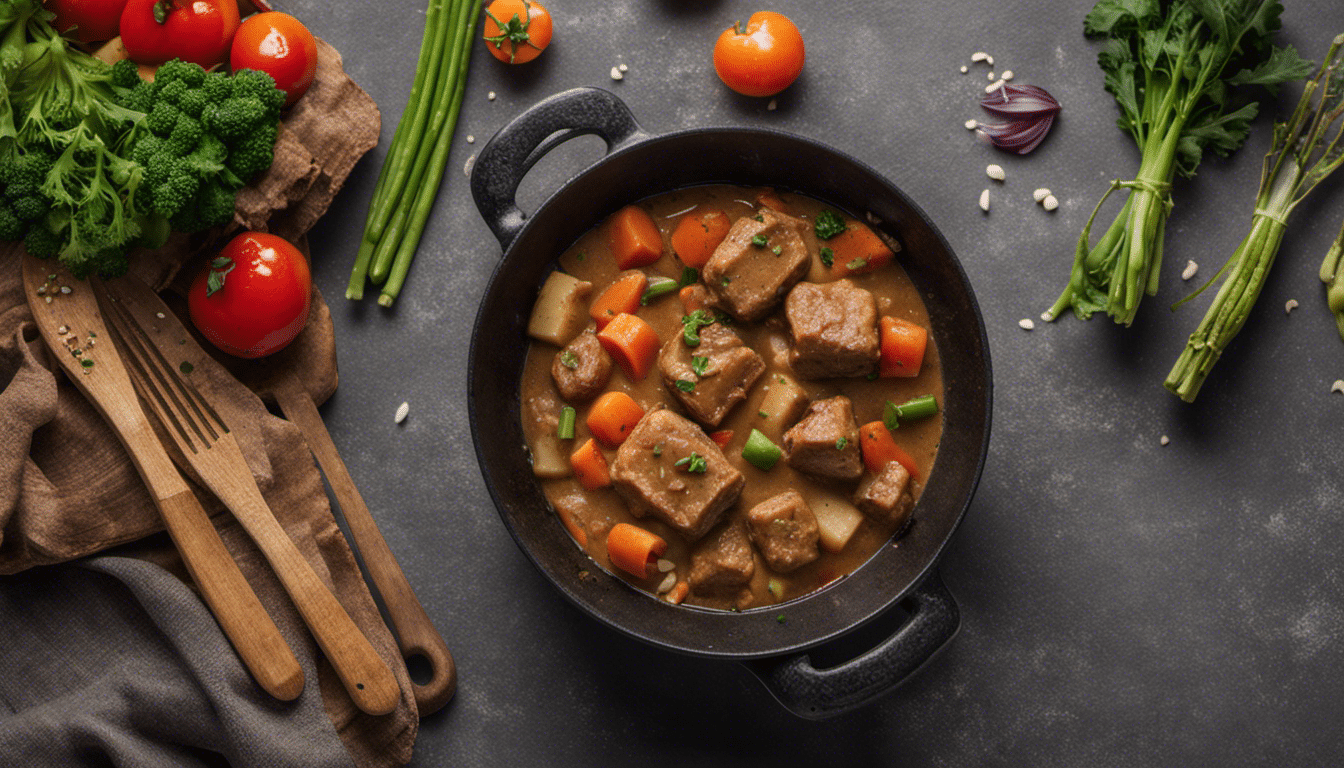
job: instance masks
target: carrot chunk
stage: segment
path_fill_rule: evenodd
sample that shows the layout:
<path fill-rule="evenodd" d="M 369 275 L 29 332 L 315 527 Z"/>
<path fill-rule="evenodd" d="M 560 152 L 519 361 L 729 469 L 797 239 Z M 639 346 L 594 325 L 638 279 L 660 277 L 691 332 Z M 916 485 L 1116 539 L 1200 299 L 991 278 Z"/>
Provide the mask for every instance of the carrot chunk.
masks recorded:
<path fill-rule="evenodd" d="M 822 242 L 822 247 L 829 248 L 832 253 L 831 275 L 838 278 L 852 276 L 873 271 L 894 259 L 894 252 L 872 229 L 857 220 L 845 219 L 846 230 Z"/>
<path fill-rule="evenodd" d="M 720 430 L 709 434 L 710 439 L 718 445 L 721 449 L 725 449 L 732 439 L 734 434 L 734 430 Z"/>
<path fill-rule="evenodd" d="M 880 321 L 880 348 L 879 371 L 880 377 L 889 378 L 894 377 L 907 378 L 919 376 L 927 346 L 928 330 L 902 318 L 883 316 Z"/>
<path fill-rule="evenodd" d="M 633 271 L 624 275 L 607 287 L 590 306 L 589 314 L 595 322 L 599 330 L 605 327 L 613 318 L 622 313 L 634 314 L 638 310 L 641 296 L 647 284 L 647 278 L 643 272 Z"/>
<path fill-rule="evenodd" d="M 894 438 L 883 422 L 879 420 L 864 425 L 859 429 L 861 451 L 866 469 L 874 474 L 879 473 L 890 461 L 896 461 L 906 468 L 914 479 L 920 476 L 918 465 L 913 458 L 895 442 Z"/>
<path fill-rule="evenodd" d="M 614 390 L 603 394 L 592 405 L 586 418 L 586 424 L 591 433 L 605 444 L 612 446 L 620 445 L 626 438 L 644 415 L 644 409 L 625 392 Z"/>
<path fill-rule="evenodd" d="M 678 296 L 684 307 L 684 314 L 690 314 L 696 310 L 704 308 L 706 295 L 702 285 L 695 284 L 682 287 L 679 291 Z"/>
<path fill-rule="evenodd" d="M 658 260 L 662 253 L 662 236 L 650 214 L 636 205 L 629 205 L 613 214 L 609 221 L 608 237 L 617 266 L 621 269 L 630 269 L 649 265 Z"/>
<path fill-rule="evenodd" d="M 683 602 L 689 592 L 689 585 L 687 581 L 683 580 L 677 582 L 671 590 L 667 594 L 666 598 L 670 603 L 679 604 Z"/>
<path fill-rule="evenodd" d="M 671 244 L 674 251 L 685 265 L 698 269 L 705 265 L 731 228 L 731 224 L 726 214 L 721 211 L 715 210 L 705 212 L 693 211 L 682 216 L 671 235 Z"/>
<path fill-rule="evenodd" d="M 585 489 L 594 490 L 611 485 L 608 463 L 598 447 L 594 439 L 590 438 L 570 455 L 570 463 L 576 478 Z"/>
<path fill-rule="evenodd" d="M 600 343 L 617 362 L 630 380 L 634 382 L 642 380 L 652 367 L 659 351 L 660 341 L 652 327 L 634 314 L 622 313 L 615 316 L 597 335 Z"/>
<path fill-rule="evenodd" d="M 609 530 L 606 544 L 608 559 L 615 566 L 641 579 L 649 577 L 649 570 L 666 551 L 667 542 L 659 536 L 643 528 L 627 523 L 618 523 Z"/>

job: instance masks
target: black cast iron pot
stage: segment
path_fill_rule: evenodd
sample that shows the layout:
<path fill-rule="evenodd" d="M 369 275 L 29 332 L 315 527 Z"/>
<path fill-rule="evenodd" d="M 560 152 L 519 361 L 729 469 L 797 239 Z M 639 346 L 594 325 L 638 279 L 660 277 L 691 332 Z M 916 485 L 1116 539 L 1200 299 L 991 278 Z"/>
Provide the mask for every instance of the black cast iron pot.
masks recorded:
<path fill-rule="evenodd" d="M 505 251 L 484 295 L 473 332 L 468 402 L 477 455 L 488 488 L 509 531 L 525 553 L 562 594 L 589 615 L 633 637 L 673 651 L 745 662 L 788 709 L 804 717 L 821 718 L 859 706 L 896 686 L 948 642 L 960 627 L 957 605 L 933 568 L 973 496 L 988 446 L 991 405 L 990 363 L 983 321 L 964 272 L 943 237 L 914 203 L 875 171 L 821 143 L 776 131 L 738 128 L 691 129 L 654 137 L 641 130 L 624 104 L 607 91 L 581 87 L 543 100 L 504 127 L 481 151 L 470 176 L 473 199 Z M 771 187 L 803 194 L 859 215 L 870 212 L 904 245 L 900 262 L 925 296 L 945 376 L 944 433 L 936 461 L 913 515 L 915 523 L 895 545 L 884 547 L 851 575 L 783 605 L 732 613 L 672 605 L 635 589 L 599 568 L 572 540 L 548 505 L 531 471 L 521 426 L 519 383 L 528 341 L 525 328 L 538 291 L 562 250 L 621 206 L 658 193 L 708 182 Z M 521 211 L 514 200 L 519 183 L 534 162 L 564 140 L 592 133 L 606 141 L 608 154 L 555 192 L 534 214 Z M 900 603 L 910 613 L 906 622 L 874 647 L 849 661 L 823 670 L 813 665 L 808 651 L 859 628 Z"/>

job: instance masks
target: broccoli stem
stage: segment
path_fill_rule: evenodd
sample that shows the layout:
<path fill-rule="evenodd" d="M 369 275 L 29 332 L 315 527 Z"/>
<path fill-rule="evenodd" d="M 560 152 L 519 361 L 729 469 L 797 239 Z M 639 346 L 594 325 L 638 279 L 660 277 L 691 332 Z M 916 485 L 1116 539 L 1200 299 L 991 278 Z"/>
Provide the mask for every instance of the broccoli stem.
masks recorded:
<path fill-rule="evenodd" d="M 434 141 L 433 155 L 428 160 L 427 179 L 415 186 L 415 199 L 407 214 L 409 222 L 396 250 L 396 254 L 378 300 L 381 306 L 391 306 L 403 285 L 442 180 L 451 143 L 447 140 Z M 447 106 L 446 123 L 442 128 L 442 135 L 451 136 L 456 125 L 465 91 L 465 73 L 468 65 L 476 20 L 482 4 L 470 0 L 458 4 L 455 15 L 456 33 L 453 43 L 447 82 L 454 85 L 452 93 L 440 94 L 440 108 Z"/>

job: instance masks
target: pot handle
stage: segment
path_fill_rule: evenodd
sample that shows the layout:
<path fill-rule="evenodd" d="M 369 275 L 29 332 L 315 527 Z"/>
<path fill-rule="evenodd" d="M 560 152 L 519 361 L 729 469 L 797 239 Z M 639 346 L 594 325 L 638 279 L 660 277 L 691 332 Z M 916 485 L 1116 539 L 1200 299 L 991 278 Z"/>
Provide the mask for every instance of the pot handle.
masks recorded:
<path fill-rule="evenodd" d="M 505 125 L 482 149 L 472 168 L 470 186 L 477 208 L 506 251 L 523 227 L 528 216 L 516 204 L 517 189 L 524 176 L 541 157 L 563 142 L 584 135 L 595 134 L 605 141 L 608 153 L 646 135 L 638 125 L 628 107 L 612 93 L 595 87 L 580 87 L 558 93 L 536 104 Z"/>
<path fill-rule="evenodd" d="M 799 717 L 818 720 L 841 714 L 868 703 L 898 686 L 934 656 L 957 632 L 961 620 L 955 599 L 944 585 L 936 571 L 931 571 L 910 596 L 912 614 L 907 622 L 891 636 L 860 656 L 833 668 L 816 669 L 805 652 L 790 657 L 752 661 L 745 664 L 784 706 Z"/>

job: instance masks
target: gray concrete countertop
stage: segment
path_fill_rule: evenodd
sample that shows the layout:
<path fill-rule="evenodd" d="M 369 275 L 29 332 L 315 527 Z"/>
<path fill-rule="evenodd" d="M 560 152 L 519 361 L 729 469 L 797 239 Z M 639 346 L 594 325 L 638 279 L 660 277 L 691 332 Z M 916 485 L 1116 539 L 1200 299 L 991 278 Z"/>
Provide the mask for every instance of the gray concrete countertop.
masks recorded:
<path fill-rule="evenodd" d="M 476 47 L 446 178 L 405 292 L 391 311 L 342 298 L 377 173 L 408 94 L 423 24 L 424 0 L 337 4 L 297 0 L 280 4 L 341 50 L 348 72 L 382 107 L 382 143 L 362 161 L 312 237 L 315 278 L 333 308 L 342 384 L 322 414 L 383 531 L 455 655 L 462 676 L 455 701 L 422 723 L 413 765 L 1035 765 L 1338 765 L 1344 754 L 1344 473 L 1344 396 L 1330 390 L 1344 374 L 1344 351 L 1315 272 L 1344 216 L 1344 184 L 1330 183 L 1297 211 L 1259 304 L 1194 405 L 1181 403 L 1160 385 L 1210 297 L 1173 312 L 1168 308 L 1223 264 L 1247 229 L 1270 121 L 1297 101 L 1295 87 L 1266 103 L 1247 146 L 1227 160 L 1207 158 L 1195 179 L 1177 182 L 1160 288 L 1128 330 L 1100 317 L 1019 328 L 1052 303 L 1065 283 L 1076 237 L 1109 181 L 1135 173 L 1138 152 L 1114 124 L 1117 114 L 1081 25 L 1090 0 L 948 0 L 942 3 L 784 3 L 773 7 L 795 19 L 807 43 L 806 71 L 775 103 L 731 94 L 714 76 L 709 52 L 720 30 L 761 7 L 737 0 L 552 0 L 556 42 L 536 63 L 510 68 Z M 477 468 L 466 412 L 466 359 L 477 303 L 501 251 L 472 203 L 463 167 L 499 127 L 545 96 L 582 84 L 616 92 L 650 133 L 700 126 L 767 126 L 825 141 L 887 175 L 929 213 L 957 252 L 975 287 L 988 328 L 997 385 L 991 450 L 977 496 L 939 566 L 963 613 L 960 635 L 909 683 L 870 707 L 826 722 L 797 721 L 740 665 L 680 656 L 627 639 L 572 608 L 518 551 L 491 504 Z M 1045 86 L 1064 106 L 1053 133 L 1035 153 L 1019 158 L 977 143 L 962 123 L 978 116 L 988 67 L 958 72 L 981 49 L 1021 82 Z M 1279 41 L 1317 60 L 1344 23 L 1339 0 L 1287 0 Z M 604 151 L 599 139 L 569 141 L 538 164 L 524 182 L 519 201 L 529 211 Z M 1030 196 L 1040 186 L 1052 188 L 1062 205 L 1048 214 Z M 989 162 L 1006 168 L 1003 184 L 985 178 Z M 1188 260 L 1199 263 L 1198 278 L 1181 281 Z M 976 204 L 985 187 L 993 199 L 987 215 Z M 392 416 L 404 400 L 410 416 L 398 425 Z M 618 83 L 608 73 L 623 62 L 629 69 Z"/>

